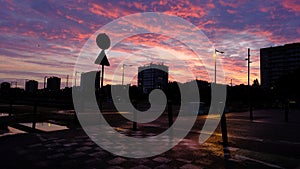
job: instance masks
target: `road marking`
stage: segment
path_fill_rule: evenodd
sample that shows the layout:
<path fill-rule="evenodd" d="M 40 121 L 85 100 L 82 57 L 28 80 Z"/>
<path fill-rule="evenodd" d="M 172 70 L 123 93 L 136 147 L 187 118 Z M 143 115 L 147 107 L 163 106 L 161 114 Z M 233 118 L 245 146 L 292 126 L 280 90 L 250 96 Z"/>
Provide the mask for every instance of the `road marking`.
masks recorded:
<path fill-rule="evenodd" d="M 253 141 L 262 142 L 265 140 L 263 139 L 258 138 L 254 137 L 250 137 L 248 136 L 246 137 L 240 136 L 228 135 L 228 137 L 238 139 L 248 140 Z M 193 131 L 200 134 L 205 134 L 212 135 L 220 136 L 221 138 L 222 134 L 220 133 L 214 133 L 212 134 L 212 132 L 206 131 Z"/>
<path fill-rule="evenodd" d="M 265 124 L 280 125 L 284 125 L 295 126 L 299 126 L 299 124 L 297 123 L 293 123 L 279 122 L 281 121 L 274 122 L 266 120 L 254 120 L 250 123 L 256 123 Z M 229 121 L 236 121 L 245 122 L 249 122 L 249 120 L 236 118 L 234 118 L 230 117 L 226 119 Z"/>
<path fill-rule="evenodd" d="M 245 136 L 247 137 L 241 136 L 228 135 L 229 138 L 238 139 L 253 141 L 260 142 L 278 143 L 287 144 L 300 145 L 300 142 L 295 142 L 283 140 L 276 140 L 276 141 L 264 139 L 259 138 L 255 137 Z M 192 132 L 200 134 L 213 135 L 217 136 L 222 137 L 222 134 L 220 133 L 215 133 L 207 131 L 200 131 L 192 130 Z"/>
<path fill-rule="evenodd" d="M 255 159 L 240 155 L 235 155 L 235 158 L 246 160 L 252 161 L 258 163 L 262 164 L 269 167 L 281 169 L 285 169 L 283 167 L 273 164 L 272 164 L 262 161 Z"/>

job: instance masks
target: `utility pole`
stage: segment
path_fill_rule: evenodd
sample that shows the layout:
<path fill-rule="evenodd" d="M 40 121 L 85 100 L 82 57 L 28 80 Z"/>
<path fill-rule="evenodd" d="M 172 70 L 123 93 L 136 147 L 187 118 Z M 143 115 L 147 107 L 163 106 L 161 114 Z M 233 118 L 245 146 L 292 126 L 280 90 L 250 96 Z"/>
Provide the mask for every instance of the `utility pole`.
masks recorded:
<path fill-rule="evenodd" d="M 248 48 L 248 58 L 244 60 L 247 60 L 248 66 L 248 101 L 249 109 L 250 117 L 250 121 L 253 121 L 253 115 L 252 104 L 251 93 L 250 78 L 250 62 L 251 64 L 250 55 L 250 48 Z"/>

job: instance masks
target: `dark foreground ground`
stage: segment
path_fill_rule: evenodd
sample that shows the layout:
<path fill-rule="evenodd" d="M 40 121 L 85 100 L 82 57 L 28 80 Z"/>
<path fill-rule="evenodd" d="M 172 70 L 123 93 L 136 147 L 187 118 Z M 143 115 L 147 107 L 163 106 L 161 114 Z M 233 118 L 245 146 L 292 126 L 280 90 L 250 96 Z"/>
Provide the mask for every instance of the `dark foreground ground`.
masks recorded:
<path fill-rule="evenodd" d="M 121 169 L 125 168 L 148 169 L 154 168 L 158 169 L 173 168 L 185 169 L 208 168 L 231 168 L 235 169 L 246 168 L 256 168 L 260 169 L 269 168 L 300 168 L 300 112 L 296 110 L 290 111 L 288 124 L 284 120 L 284 115 L 282 110 L 263 110 L 254 112 L 254 121 L 250 123 L 248 112 L 240 113 L 227 113 L 227 123 L 231 156 L 229 160 L 223 159 L 222 141 L 219 126 L 215 131 L 213 135 L 203 144 L 198 143 L 199 134 L 205 120 L 206 116 L 199 116 L 193 128 L 186 137 L 177 145 L 170 150 L 162 154 L 153 157 L 137 159 L 127 158 L 112 154 L 103 149 L 96 144 L 84 133 L 82 129 L 73 129 L 35 134 L 31 133 L 20 134 L 4 136 L 0 137 L 0 169 L 27 168 L 102 168 Z M 112 125 L 121 133 L 135 137 L 146 137 L 162 131 L 167 128 L 167 117 L 158 122 L 159 125 L 138 125 L 138 131 L 132 131 L 132 124 L 129 122 L 121 122 L 117 115 L 111 113 L 107 116 Z"/>

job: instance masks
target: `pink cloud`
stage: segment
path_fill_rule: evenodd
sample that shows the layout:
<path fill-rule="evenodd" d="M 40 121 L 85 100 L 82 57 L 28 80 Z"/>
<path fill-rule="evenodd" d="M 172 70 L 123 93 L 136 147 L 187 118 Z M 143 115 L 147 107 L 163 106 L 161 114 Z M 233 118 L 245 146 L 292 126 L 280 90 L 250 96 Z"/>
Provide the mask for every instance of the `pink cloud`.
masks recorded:
<path fill-rule="evenodd" d="M 300 5 L 299 1 L 294 0 L 296 1 L 290 0 L 285 0 L 287 1 L 282 1 L 283 8 L 284 7 L 288 9 L 288 10 L 293 12 L 298 13 L 300 12 Z"/>
<path fill-rule="evenodd" d="M 132 11 L 129 11 L 125 9 L 122 9 L 117 6 L 110 3 L 106 3 L 106 4 L 103 3 L 100 5 L 93 3 L 89 9 L 90 11 L 91 12 L 97 15 L 112 19 L 114 19 L 118 18 L 122 16 L 128 15 L 132 13 Z"/>
<path fill-rule="evenodd" d="M 230 2 L 222 0 L 219 0 L 219 2 L 222 6 L 226 6 L 234 8 L 236 8 L 240 5 L 239 4 L 238 2 Z"/>
<path fill-rule="evenodd" d="M 119 4 L 125 6 L 127 6 L 129 8 L 135 7 L 135 8 L 143 11 L 147 11 L 145 10 L 149 7 L 146 3 L 142 2 L 130 2 L 120 1 Z"/>
<path fill-rule="evenodd" d="M 230 14 L 236 14 L 237 12 L 238 11 L 228 9 L 227 12 Z"/>
<path fill-rule="evenodd" d="M 204 17 L 207 13 L 204 6 L 197 6 L 188 1 L 183 1 L 185 2 L 181 4 L 180 2 L 179 4 L 172 6 L 170 6 L 170 10 L 166 11 L 165 12 L 165 13 L 173 15 L 176 15 L 185 18 L 193 17 L 196 18 L 200 18 Z"/>
<path fill-rule="evenodd" d="M 236 84 L 246 82 L 246 63 L 243 59 L 245 54 L 243 50 L 250 46 L 254 48 L 265 47 L 269 45 L 289 43 L 299 41 L 300 30 L 296 23 L 297 19 L 295 15 L 299 16 L 300 6 L 297 1 L 282 1 L 280 4 L 271 2 L 264 4 L 249 3 L 245 1 L 230 2 L 221 0 L 217 4 L 210 1 L 205 2 L 180 0 L 176 2 L 160 0 L 151 2 L 144 1 L 132 2 L 134 1 L 108 2 L 104 2 L 97 4 L 79 0 L 73 3 L 56 3 L 52 1 L 48 1 L 44 7 L 42 3 L 18 3 L 6 0 L 2 7 L 3 11 L 2 20 L 4 24 L 0 28 L 2 40 L 1 42 L 2 50 L 1 48 L 3 62 L 2 67 L 12 71 L 15 69 L 22 70 L 22 65 L 26 72 L 30 72 L 34 71 L 49 74 L 59 74 L 64 72 L 60 67 L 65 64 L 67 68 L 66 74 L 72 72 L 72 66 L 81 48 L 89 37 L 98 29 L 103 25 L 114 19 L 130 14 L 144 11 L 148 12 L 153 11 L 162 12 L 183 17 L 196 25 L 206 33 L 218 49 L 226 49 L 226 55 L 223 59 L 224 69 L 229 78 L 236 78 L 232 81 Z M 156 54 L 151 50 L 162 50 L 170 53 L 174 55 L 181 55 L 189 59 L 188 63 L 196 74 L 206 74 L 202 70 L 201 63 L 192 65 L 195 60 L 194 53 L 182 44 L 168 37 L 162 36 L 147 35 L 131 37 L 121 42 L 123 45 L 117 46 L 114 50 L 122 54 L 129 54 L 135 52 L 141 55 L 146 56 L 142 51 L 147 50 Z M 257 57 L 253 57 L 252 77 L 259 77 L 259 66 Z M 141 29 L 145 28 L 138 19 L 131 22 Z M 122 60 L 118 58 L 110 58 L 111 63 L 119 64 Z M 180 67 L 175 67 L 176 71 L 184 78 L 184 75 Z M 14 58 L 15 64 L 6 61 L 9 57 Z M 234 55 L 237 57 L 228 59 L 229 55 Z M 49 5 L 48 12 L 43 10 Z M 162 28 L 155 27 L 151 30 L 157 30 Z M 143 60 L 138 60 L 137 63 L 144 63 Z M 245 9 L 254 9 L 250 12 Z M 130 45 L 136 46 L 130 49 Z M 1 78 L 4 78 L 3 72 Z"/>

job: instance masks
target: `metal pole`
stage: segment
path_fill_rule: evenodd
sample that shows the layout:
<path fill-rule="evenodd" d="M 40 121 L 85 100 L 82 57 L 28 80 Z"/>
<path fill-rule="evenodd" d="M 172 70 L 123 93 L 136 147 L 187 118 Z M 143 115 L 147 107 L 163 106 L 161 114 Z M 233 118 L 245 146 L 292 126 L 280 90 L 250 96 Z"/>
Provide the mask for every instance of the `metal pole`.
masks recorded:
<path fill-rule="evenodd" d="M 250 84 L 250 48 L 248 48 L 248 56 L 247 60 L 248 64 L 248 87 Z"/>
<path fill-rule="evenodd" d="M 137 120 L 135 109 L 134 112 L 134 119 L 135 121 L 133 123 L 133 130 L 136 131 L 137 131 L 137 125 L 136 118 Z"/>
<path fill-rule="evenodd" d="M 101 84 L 101 89 L 103 87 L 104 73 L 104 65 L 102 65 L 102 71 Z"/>
<path fill-rule="evenodd" d="M 225 112 L 223 112 L 221 116 L 221 131 L 222 135 L 223 145 L 224 158 L 227 160 L 229 157 L 230 159 L 230 152 L 228 146 L 228 139 L 226 118 Z M 216 74 L 216 54 L 217 50 L 215 48 L 214 60 L 215 58 L 215 85 L 217 85 Z M 225 52 L 219 51 L 217 52 L 221 53 L 223 53 Z M 218 111 L 220 111 L 219 109 Z"/>
<path fill-rule="evenodd" d="M 75 86 L 76 88 L 76 84 L 77 72 L 75 72 Z"/>
<path fill-rule="evenodd" d="M 100 111 L 102 111 L 102 101 L 104 92 L 103 89 L 104 74 L 104 65 L 100 65 L 102 66 L 102 68 L 101 72 L 102 70 L 101 74 L 102 72 L 101 79 L 101 85 L 100 88 L 101 86 L 100 91 Z"/>
<path fill-rule="evenodd" d="M 227 127 L 226 119 L 226 115 L 224 111 L 221 117 L 221 128 L 222 132 L 223 148 L 224 156 L 226 159 L 230 158 L 230 153 L 228 145 Z"/>
<path fill-rule="evenodd" d="M 250 62 L 251 64 L 250 57 L 250 48 L 248 48 L 248 59 L 247 57 L 248 65 L 248 99 L 249 109 L 250 117 L 250 121 L 253 121 L 253 115 L 252 104 L 251 93 L 250 78 Z"/>
<path fill-rule="evenodd" d="M 170 100 L 168 100 L 168 117 L 169 127 L 171 127 L 173 123 L 173 116 L 172 105 L 172 101 Z"/>
<path fill-rule="evenodd" d="M 135 107 L 133 111 L 133 117 L 134 115 L 133 119 L 134 117 L 133 124 L 133 131 L 137 131 L 137 121 L 136 123 L 137 119 L 137 113 L 135 109 L 137 108 L 137 103 L 135 100 L 133 101 L 134 107 Z"/>
<path fill-rule="evenodd" d="M 122 86 L 124 83 L 124 67 L 125 65 L 123 63 L 122 68 Z"/>
<path fill-rule="evenodd" d="M 32 129 L 35 129 L 36 128 L 37 114 L 37 101 L 34 101 L 33 115 L 33 118 Z"/>
<path fill-rule="evenodd" d="M 216 68 L 216 48 L 215 50 L 214 57 L 215 71 L 215 75 L 214 73 L 215 77 L 215 85 L 216 83 L 216 77 L 217 79 L 216 72 L 217 74 L 216 70 L 217 66 Z"/>
<path fill-rule="evenodd" d="M 289 100 L 287 100 L 284 107 L 285 107 L 285 122 L 288 122 L 289 106 Z"/>

